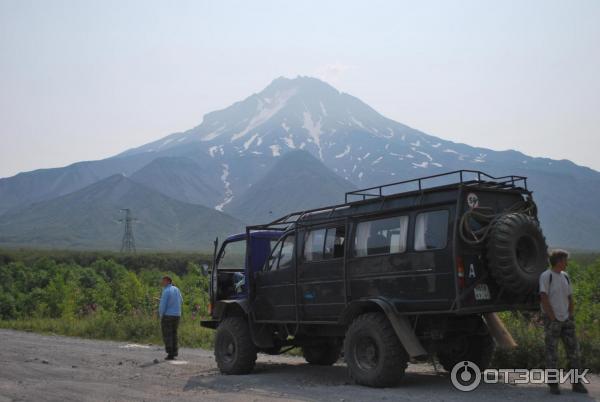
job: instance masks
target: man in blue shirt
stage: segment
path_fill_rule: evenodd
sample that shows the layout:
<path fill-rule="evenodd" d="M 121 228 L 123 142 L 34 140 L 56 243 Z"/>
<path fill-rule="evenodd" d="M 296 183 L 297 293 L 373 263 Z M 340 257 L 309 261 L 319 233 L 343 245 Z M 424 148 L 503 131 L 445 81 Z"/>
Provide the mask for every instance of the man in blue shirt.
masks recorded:
<path fill-rule="evenodd" d="M 178 345 L 177 332 L 180 320 L 183 300 L 179 289 L 172 284 L 172 279 L 168 276 L 163 276 L 161 283 L 163 290 L 161 296 L 159 307 L 159 314 L 161 321 L 161 326 L 163 339 L 167 356 L 164 360 L 175 360 L 175 357 L 178 356 Z"/>

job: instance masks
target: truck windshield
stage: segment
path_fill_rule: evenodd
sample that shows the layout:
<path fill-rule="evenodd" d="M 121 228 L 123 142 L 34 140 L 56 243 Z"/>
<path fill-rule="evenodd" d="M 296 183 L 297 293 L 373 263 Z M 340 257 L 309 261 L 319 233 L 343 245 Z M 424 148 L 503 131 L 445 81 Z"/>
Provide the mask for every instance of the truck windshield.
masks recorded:
<path fill-rule="evenodd" d="M 218 263 L 218 269 L 235 269 L 242 270 L 244 267 L 245 258 L 246 254 L 246 243 L 245 239 L 241 239 L 241 240 L 230 242 L 226 244 L 224 249 L 220 256 Z"/>

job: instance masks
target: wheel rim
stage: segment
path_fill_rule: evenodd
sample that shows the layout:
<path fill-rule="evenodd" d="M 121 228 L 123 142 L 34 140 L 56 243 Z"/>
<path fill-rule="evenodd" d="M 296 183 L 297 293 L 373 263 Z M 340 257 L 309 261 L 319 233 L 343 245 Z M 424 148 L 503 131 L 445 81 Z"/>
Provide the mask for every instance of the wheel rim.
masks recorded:
<path fill-rule="evenodd" d="M 355 360 L 358 367 L 363 370 L 369 371 L 377 367 L 379 360 L 380 356 L 379 349 L 374 339 L 368 336 L 364 336 L 359 338 L 355 344 L 354 351 Z"/>
<path fill-rule="evenodd" d="M 530 236 L 522 236 L 517 240 L 516 247 L 516 259 L 519 266 L 523 271 L 530 273 L 534 273 L 536 270 L 537 252 L 537 248 L 534 239 Z"/>
<path fill-rule="evenodd" d="M 223 338 L 221 345 L 223 360 L 228 363 L 232 362 L 235 358 L 236 352 L 236 346 L 232 336 L 230 334 L 226 334 Z"/>

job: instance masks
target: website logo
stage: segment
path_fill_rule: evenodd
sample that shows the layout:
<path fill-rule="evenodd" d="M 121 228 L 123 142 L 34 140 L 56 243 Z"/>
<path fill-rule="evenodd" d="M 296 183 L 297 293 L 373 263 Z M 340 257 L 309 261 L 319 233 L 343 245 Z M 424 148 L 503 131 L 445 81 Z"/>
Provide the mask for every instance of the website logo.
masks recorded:
<path fill-rule="evenodd" d="M 459 390 L 465 392 L 470 392 L 477 388 L 482 382 L 490 384 L 504 383 L 525 384 L 578 383 L 590 384 L 587 376 L 589 369 L 580 370 L 576 369 L 567 370 L 559 369 L 487 369 L 483 372 L 474 362 L 468 361 L 461 361 L 454 366 L 451 372 L 451 381 L 454 387 Z"/>
<path fill-rule="evenodd" d="M 482 377 L 481 375 L 481 371 L 477 365 L 470 361 L 461 361 L 454 366 L 451 372 L 451 380 L 454 387 L 459 390 L 465 392 L 471 391 L 478 387 L 481 382 Z"/>

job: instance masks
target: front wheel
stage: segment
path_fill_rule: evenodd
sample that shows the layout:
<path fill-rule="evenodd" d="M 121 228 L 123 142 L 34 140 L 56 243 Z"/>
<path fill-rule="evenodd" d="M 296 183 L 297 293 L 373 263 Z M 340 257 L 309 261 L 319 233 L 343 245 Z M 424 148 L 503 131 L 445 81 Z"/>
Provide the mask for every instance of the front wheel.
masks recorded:
<path fill-rule="evenodd" d="M 253 370 L 257 357 L 257 350 L 251 338 L 250 332 L 247 321 L 242 317 L 230 317 L 224 319 L 218 326 L 215 337 L 215 359 L 220 370 L 224 374 L 248 374 Z"/>
<path fill-rule="evenodd" d="M 407 366 L 408 356 L 384 313 L 366 313 L 356 318 L 352 323 L 347 331 L 344 346 L 344 355 L 350 375 L 358 384 L 375 387 L 395 386 L 402 378 Z"/>

